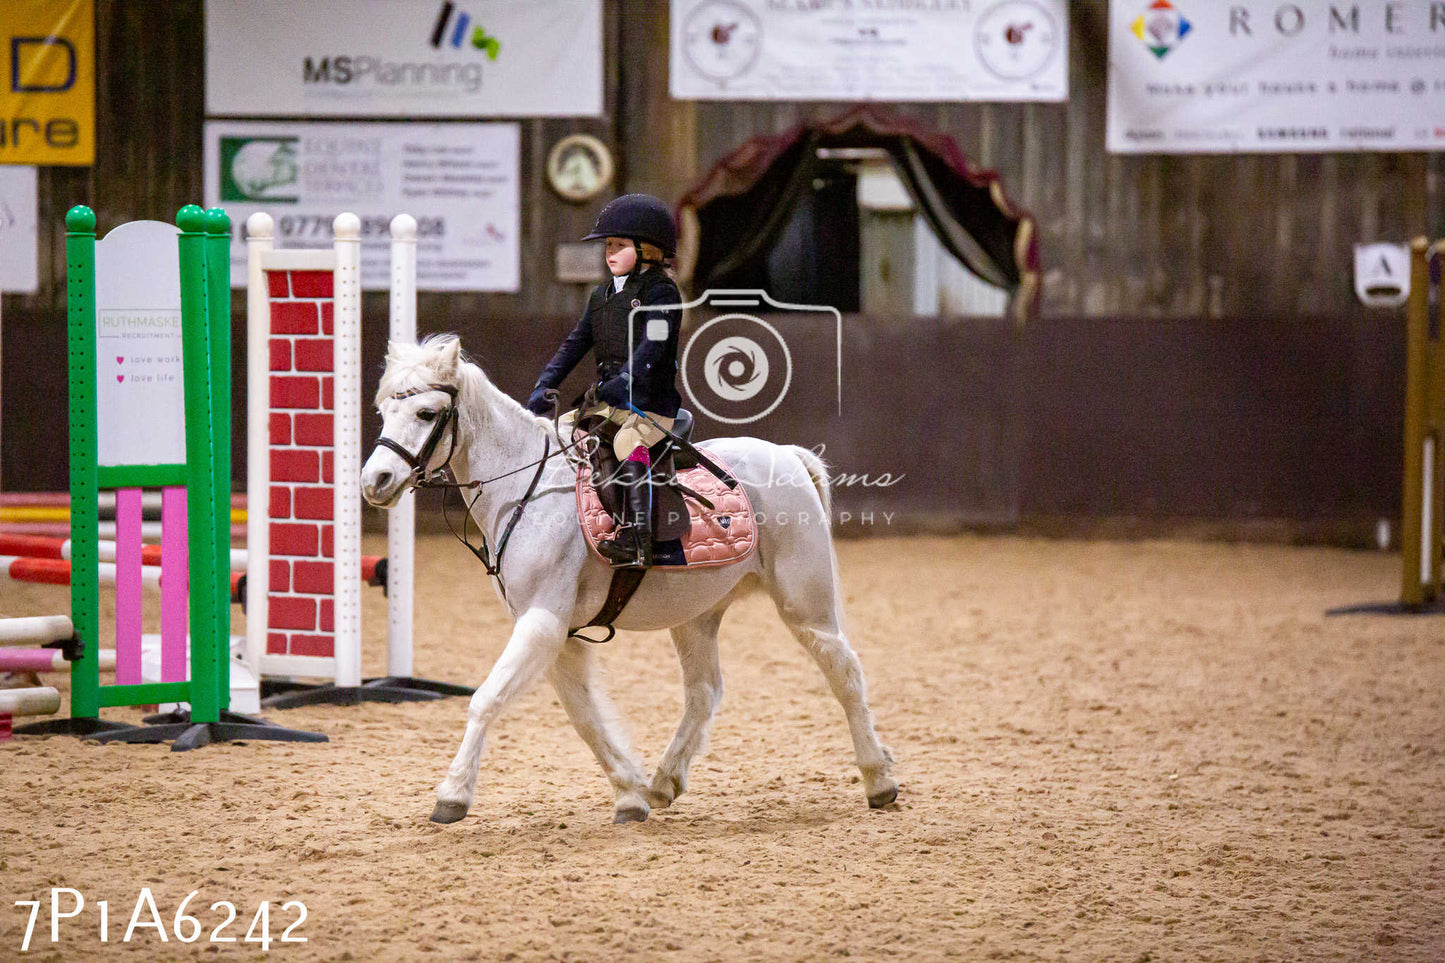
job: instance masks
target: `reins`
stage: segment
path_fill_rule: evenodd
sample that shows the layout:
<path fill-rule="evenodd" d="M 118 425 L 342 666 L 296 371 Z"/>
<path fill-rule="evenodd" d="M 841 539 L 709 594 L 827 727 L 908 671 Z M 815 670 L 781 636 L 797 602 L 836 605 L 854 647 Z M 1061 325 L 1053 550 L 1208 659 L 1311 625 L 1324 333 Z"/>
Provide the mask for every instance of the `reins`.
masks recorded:
<path fill-rule="evenodd" d="M 390 395 L 392 399 L 402 399 L 435 390 L 448 394 L 452 402 L 437 413 L 436 421 L 422 446 L 415 455 L 396 442 L 383 436 L 378 437 L 377 445 L 398 454 L 413 470 L 408 480 L 414 488 L 443 490 L 443 516 L 451 533 L 482 563 L 488 574 L 496 580 L 503 602 L 510 608 L 506 585 L 501 573 L 503 557 L 512 535 L 531 499 L 552 456 L 551 435 L 544 436 L 544 449 L 540 459 L 483 480 L 461 483 L 451 479 L 449 466 L 456 449 L 458 433 L 457 388 L 449 385 L 433 384 L 424 387 Z M 472 510 L 486 485 L 536 466 L 536 470 L 526 490 L 513 511 L 498 540 L 494 554 L 486 534 L 478 522 L 481 545 L 475 545 L 469 541 L 467 526 L 472 517 Z M 599 615 L 589 625 L 568 631 L 569 636 L 595 645 L 611 641 L 616 631 L 612 623 L 635 590 L 645 572 L 623 569 L 614 572 L 608 597 Z M 557 394 L 554 388 L 548 393 L 553 405 L 553 423 L 561 446 L 555 454 L 561 454 L 578 472 L 591 453 L 578 457 L 568 454 L 574 449 L 586 450 L 588 442 L 596 443 L 601 424 L 584 430 L 569 443 L 561 444 L 560 411 Z M 469 502 L 463 496 L 464 514 L 461 533 L 452 522 L 445 492 L 477 489 Z M 451 443 L 442 467 L 430 473 L 426 470 L 448 425 L 451 429 Z M 599 625 L 608 633 L 599 639 L 582 634 L 579 629 Z M 592 396 L 590 390 L 581 409 L 585 411 Z"/>
<path fill-rule="evenodd" d="M 550 436 L 544 439 L 544 452 L 542 457 L 535 462 L 537 468 L 525 493 L 519 501 L 501 535 L 494 556 L 491 552 L 485 532 L 478 526 L 482 542 L 480 546 L 473 545 L 467 537 L 467 519 L 471 518 L 471 508 L 479 497 L 485 484 L 524 470 L 530 465 L 481 482 L 475 482 L 466 484 L 430 482 L 418 483 L 418 487 L 439 488 L 446 490 L 459 490 L 464 487 L 474 487 L 478 490 L 466 507 L 461 534 L 456 531 L 447 508 L 447 499 L 443 496 L 443 516 L 451 532 L 483 565 L 488 574 L 497 579 L 504 602 L 507 596 L 505 583 L 501 576 L 502 559 L 510 538 L 526 507 L 533 496 L 550 456 Z"/>

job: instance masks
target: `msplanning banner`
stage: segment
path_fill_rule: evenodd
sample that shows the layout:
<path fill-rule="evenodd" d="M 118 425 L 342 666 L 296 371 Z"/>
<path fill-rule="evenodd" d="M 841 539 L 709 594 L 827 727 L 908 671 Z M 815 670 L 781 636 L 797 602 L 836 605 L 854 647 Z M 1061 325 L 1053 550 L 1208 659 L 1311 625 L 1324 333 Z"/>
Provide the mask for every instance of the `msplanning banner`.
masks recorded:
<path fill-rule="evenodd" d="M 1445 4 L 1431 0 L 1352 2 L 1280 2 L 1276 0 L 1110 0 L 1107 149 L 1116 153 L 1182 153 L 1445 150 Z"/>
<path fill-rule="evenodd" d="M 204 203 L 224 208 L 232 217 L 231 286 L 246 286 L 247 260 L 243 226 L 250 214 L 263 210 L 275 219 L 277 248 L 331 248 L 333 218 L 344 211 L 359 215 L 362 229 L 362 288 L 385 291 L 390 283 L 389 220 L 400 212 L 418 219 L 417 272 L 419 291 L 516 291 L 520 283 L 520 137 L 518 123 L 436 124 L 214 121 L 205 123 Z"/>
<path fill-rule="evenodd" d="M 206 0 L 206 110 L 209 115 L 268 117 L 327 116 L 412 118 L 457 117 L 598 116 L 603 108 L 601 0 L 306 0 Z"/>
<path fill-rule="evenodd" d="M 671 0 L 671 96 L 680 99 L 745 100 L 1060 101 L 1067 99 L 1068 0 Z"/>

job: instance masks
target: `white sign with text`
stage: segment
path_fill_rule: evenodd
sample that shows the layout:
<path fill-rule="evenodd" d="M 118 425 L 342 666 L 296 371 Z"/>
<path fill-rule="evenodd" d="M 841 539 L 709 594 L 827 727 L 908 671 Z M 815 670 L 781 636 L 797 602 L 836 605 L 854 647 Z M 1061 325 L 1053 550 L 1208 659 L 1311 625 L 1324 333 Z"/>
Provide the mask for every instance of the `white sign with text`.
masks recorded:
<path fill-rule="evenodd" d="M 213 121 L 205 124 L 205 204 L 225 208 L 234 225 L 231 254 L 232 287 L 246 286 L 247 259 L 242 226 L 251 213 L 263 210 L 274 218 L 278 248 L 332 248 L 332 221 L 339 212 L 350 211 L 361 217 L 363 289 L 386 290 L 390 283 L 389 223 L 398 212 L 412 214 L 418 221 L 418 289 L 436 291 L 516 291 L 520 285 L 520 240 L 519 127 L 514 123 L 433 124 L 238 122 Z"/>
<path fill-rule="evenodd" d="M 1107 147 L 1114 153 L 1181 153 L 1445 150 L 1445 4 L 1437 2 L 1282 3 L 1271 0 L 1110 0 Z"/>
<path fill-rule="evenodd" d="M 96 351 L 98 464 L 104 466 L 180 464 L 186 461 L 181 306 L 178 227 L 160 221 L 136 221 L 120 225 L 95 244 Z"/>
<path fill-rule="evenodd" d="M 724 100 L 1062 101 L 1068 98 L 1068 0 L 939 0 L 927 3 L 859 3 L 806 0 L 671 0 L 671 95 L 677 99 Z"/>
<path fill-rule="evenodd" d="M 466 117 L 600 116 L 603 108 L 602 1 L 594 0 L 314 0 L 298 3 L 275 0 L 206 0 L 206 114 L 235 116 Z"/>
<path fill-rule="evenodd" d="M 37 172 L 34 166 L 0 165 L 0 292 L 33 293 L 37 291 L 38 278 L 37 189 Z"/>
<path fill-rule="evenodd" d="M 1404 304 L 1408 298 L 1410 289 L 1410 255 L 1408 245 L 1392 243 L 1374 243 L 1355 245 L 1355 289 L 1362 303 L 1371 307 L 1397 307 Z"/>

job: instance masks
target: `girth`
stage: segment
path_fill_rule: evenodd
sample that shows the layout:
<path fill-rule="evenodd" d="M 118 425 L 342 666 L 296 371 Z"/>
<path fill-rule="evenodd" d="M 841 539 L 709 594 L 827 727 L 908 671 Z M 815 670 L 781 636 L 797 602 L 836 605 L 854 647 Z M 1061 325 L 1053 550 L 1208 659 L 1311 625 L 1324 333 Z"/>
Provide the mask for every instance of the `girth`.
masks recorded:
<path fill-rule="evenodd" d="M 570 637 L 597 644 L 609 642 L 615 635 L 616 631 L 613 624 L 639 587 L 648 570 L 635 568 L 616 568 L 613 572 L 608 595 L 601 609 L 586 625 L 568 631 Z M 596 639 L 580 634 L 580 629 L 594 626 L 604 627 L 608 633 L 604 638 Z"/>

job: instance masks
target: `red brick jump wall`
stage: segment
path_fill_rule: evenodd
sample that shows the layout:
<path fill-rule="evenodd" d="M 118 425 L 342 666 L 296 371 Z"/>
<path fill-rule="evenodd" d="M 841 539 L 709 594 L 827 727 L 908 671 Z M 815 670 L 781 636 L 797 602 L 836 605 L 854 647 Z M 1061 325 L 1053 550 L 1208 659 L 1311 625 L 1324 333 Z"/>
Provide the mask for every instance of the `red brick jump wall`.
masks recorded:
<path fill-rule="evenodd" d="M 270 584 L 267 653 L 283 655 L 326 657 L 334 656 L 333 446 L 333 274 L 328 271 L 267 271 L 271 318 L 270 355 Z"/>

